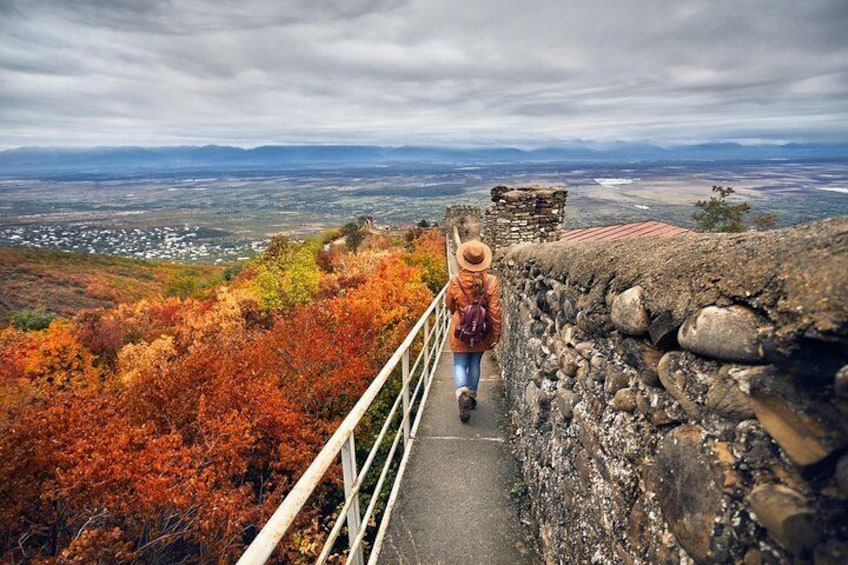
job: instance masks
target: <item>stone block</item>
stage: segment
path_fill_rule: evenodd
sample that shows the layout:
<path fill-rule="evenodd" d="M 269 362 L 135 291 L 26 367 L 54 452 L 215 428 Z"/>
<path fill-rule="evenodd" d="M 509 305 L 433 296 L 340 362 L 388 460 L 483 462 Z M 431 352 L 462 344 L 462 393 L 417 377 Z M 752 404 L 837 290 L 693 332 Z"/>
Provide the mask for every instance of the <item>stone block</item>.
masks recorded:
<path fill-rule="evenodd" d="M 607 394 L 615 394 L 620 390 L 627 387 L 629 384 L 630 376 L 626 373 L 615 367 L 610 364 L 606 375 L 604 389 Z"/>
<path fill-rule="evenodd" d="M 583 363 L 578 366 L 577 374 L 574 377 L 584 390 L 592 392 L 594 391 L 594 381 L 591 377 L 591 372 L 589 363 L 584 361 Z"/>
<path fill-rule="evenodd" d="M 579 311 L 575 317 L 575 322 L 578 327 L 587 334 L 593 335 L 602 333 L 606 324 L 604 323 L 609 320 L 607 319 L 601 313 L 589 314 L 584 311 Z"/>
<path fill-rule="evenodd" d="M 620 331 L 625 334 L 637 336 L 647 334 L 650 324 L 650 319 L 645 306 L 644 299 L 644 290 L 640 285 L 629 289 L 617 295 L 613 301 L 611 311 L 611 317 L 613 325 Z"/>
<path fill-rule="evenodd" d="M 555 289 L 550 289 L 545 293 L 546 309 L 553 313 L 554 315 L 558 313 L 560 302 L 560 293 Z"/>
<path fill-rule="evenodd" d="M 645 395 L 640 392 L 636 392 L 636 408 L 641 414 L 645 416 L 649 416 L 651 411 L 650 403 L 648 399 Z"/>
<path fill-rule="evenodd" d="M 730 519 L 730 512 L 725 495 L 719 489 L 713 469 L 712 451 L 704 447 L 701 429 L 693 425 L 682 425 L 669 432 L 659 446 L 655 465 L 654 488 L 665 519 L 678 542 L 697 563 L 723 563 L 728 561 L 731 530 L 728 526 Z"/>
<path fill-rule="evenodd" d="M 587 360 L 591 359 L 595 353 L 595 343 L 591 341 L 587 341 L 578 343 L 574 347 L 575 351 Z"/>
<path fill-rule="evenodd" d="M 775 440 L 794 463 L 805 466 L 819 462 L 844 444 L 844 438 L 839 437 L 835 430 L 820 420 L 813 411 L 788 402 L 781 396 L 761 390 L 752 392 L 754 413 L 768 434 Z"/>
<path fill-rule="evenodd" d="M 564 349 L 559 358 L 560 370 L 569 377 L 573 377 L 576 375 L 581 359 L 575 351 L 571 349 Z"/>
<path fill-rule="evenodd" d="M 636 408 L 636 394 L 631 390 L 626 388 L 617 391 L 613 397 L 612 404 L 616 409 L 626 412 L 633 412 Z"/>
<path fill-rule="evenodd" d="M 725 308 L 712 306 L 704 308 L 684 322 L 678 333 L 678 341 L 683 348 L 694 353 L 726 361 L 759 362 L 765 357 L 759 335 L 761 329 L 765 324 L 756 313 L 742 306 L 735 305 Z"/>
<path fill-rule="evenodd" d="M 590 365 L 594 372 L 598 372 L 604 375 L 598 380 L 603 380 L 605 377 L 607 362 L 603 355 L 596 353 L 590 358 Z"/>
<path fill-rule="evenodd" d="M 685 411 L 692 419 L 697 421 L 701 419 L 701 412 L 697 405 L 690 399 L 686 392 L 685 382 L 686 376 L 682 366 L 683 364 L 683 354 L 678 352 L 670 352 L 663 356 L 658 365 L 657 370 L 659 378 L 664 387 L 680 404 Z"/>
<path fill-rule="evenodd" d="M 705 407 L 709 411 L 725 418 L 739 421 L 754 417 L 753 407 L 750 397 L 741 390 L 734 380 L 728 377 L 725 367 L 711 384 L 707 393 L 705 401 Z"/>
<path fill-rule="evenodd" d="M 679 419 L 664 409 L 659 408 L 655 409 L 651 409 L 648 418 L 650 422 L 653 426 L 658 428 L 672 424 L 678 424 Z"/>
<path fill-rule="evenodd" d="M 656 370 L 659 361 L 662 356 L 661 352 L 653 348 L 643 340 L 626 337 L 618 339 L 615 343 L 616 351 L 624 358 L 625 363 L 637 371 L 640 380 L 647 385 L 653 387 L 660 387 L 661 385 Z"/>
<path fill-rule="evenodd" d="M 551 345 L 549 346 L 555 355 L 560 356 L 566 348 L 565 342 L 557 337 L 551 337 Z"/>
<path fill-rule="evenodd" d="M 559 388 L 556 393 L 555 400 L 555 404 L 559 412 L 565 420 L 570 420 L 573 415 L 573 408 L 580 398 L 570 389 L 566 388 Z"/>
<path fill-rule="evenodd" d="M 776 484 L 764 484 L 754 488 L 747 500 L 756 518 L 766 529 L 772 538 L 797 555 L 808 553 L 813 549 L 821 538 L 820 530 L 815 510 L 807 504 L 806 498 L 799 493 L 785 486 Z"/>

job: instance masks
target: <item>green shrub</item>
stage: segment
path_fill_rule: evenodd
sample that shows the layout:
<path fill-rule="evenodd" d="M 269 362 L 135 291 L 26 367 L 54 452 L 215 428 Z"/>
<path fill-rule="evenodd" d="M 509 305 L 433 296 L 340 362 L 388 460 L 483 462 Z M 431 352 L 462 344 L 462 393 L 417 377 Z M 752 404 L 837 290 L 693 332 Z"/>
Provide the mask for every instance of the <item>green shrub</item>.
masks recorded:
<path fill-rule="evenodd" d="M 713 185 L 711 190 L 718 195 L 707 200 L 699 201 L 694 205 L 701 210 L 692 214 L 692 218 L 695 220 L 698 230 L 704 232 L 743 232 L 747 230 L 743 220 L 744 215 L 750 211 L 750 206 L 746 203 L 732 204 L 726 199 L 735 192 L 733 188 Z"/>
<path fill-rule="evenodd" d="M 347 247 L 351 252 L 356 253 L 359 247 L 364 240 L 365 236 L 360 226 L 355 223 L 349 223 L 342 227 L 342 232 L 345 238 L 345 243 Z"/>
<path fill-rule="evenodd" d="M 222 279 L 227 282 L 233 281 L 238 275 L 242 271 L 243 265 L 239 263 L 228 266 L 222 274 Z"/>
<path fill-rule="evenodd" d="M 16 328 L 25 331 L 46 329 L 55 318 L 56 316 L 43 310 L 25 309 L 11 312 L 9 316 L 11 324 Z"/>

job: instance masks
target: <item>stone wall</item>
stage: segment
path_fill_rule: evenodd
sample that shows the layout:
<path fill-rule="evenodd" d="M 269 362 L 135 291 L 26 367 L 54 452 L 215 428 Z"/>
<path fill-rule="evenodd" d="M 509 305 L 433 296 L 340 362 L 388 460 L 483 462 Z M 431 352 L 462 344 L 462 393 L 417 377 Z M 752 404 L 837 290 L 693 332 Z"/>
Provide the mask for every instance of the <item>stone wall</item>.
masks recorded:
<path fill-rule="evenodd" d="M 533 242 L 537 243 L 557 241 L 561 237 L 567 191 L 559 187 L 517 187 L 497 186 L 491 190 L 492 204 L 486 209 L 484 236 L 488 245 L 494 249 L 503 248 L 520 242 Z"/>
<path fill-rule="evenodd" d="M 605 243 L 518 245 L 497 256 L 504 296 L 505 334 L 498 352 L 517 434 L 516 445 L 547 563 L 848 563 L 848 223 L 847 217 L 772 232 L 637 239 Z"/>
<path fill-rule="evenodd" d="M 453 230 L 456 226 L 461 241 L 466 241 L 470 239 L 480 239 L 482 227 L 481 220 L 481 211 L 479 207 L 468 205 L 454 205 L 446 208 L 445 224 L 448 235 L 453 238 Z"/>

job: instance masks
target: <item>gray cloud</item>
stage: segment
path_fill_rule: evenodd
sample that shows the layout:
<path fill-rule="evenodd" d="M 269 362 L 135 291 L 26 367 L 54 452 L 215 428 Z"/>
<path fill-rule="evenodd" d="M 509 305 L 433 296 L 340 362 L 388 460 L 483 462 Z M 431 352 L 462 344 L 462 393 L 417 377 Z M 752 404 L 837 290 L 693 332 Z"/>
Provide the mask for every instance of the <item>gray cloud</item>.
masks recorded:
<path fill-rule="evenodd" d="M 0 146 L 113 144 L 358 142 L 365 143 L 512 143 L 538 145 L 573 139 L 644 139 L 667 143 L 711 139 L 847 139 L 848 123 L 848 7 L 843 0 L 643 1 L 553 0 L 415 0 L 276 1 L 272 0 L 0 0 Z"/>

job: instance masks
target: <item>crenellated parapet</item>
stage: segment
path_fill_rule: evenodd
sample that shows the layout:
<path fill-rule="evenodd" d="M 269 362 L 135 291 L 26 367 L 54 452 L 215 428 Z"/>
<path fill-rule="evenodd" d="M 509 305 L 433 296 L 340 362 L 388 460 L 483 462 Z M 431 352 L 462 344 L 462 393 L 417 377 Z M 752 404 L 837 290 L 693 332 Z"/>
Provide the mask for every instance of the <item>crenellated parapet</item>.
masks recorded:
<path fill-rule="evenodd" d="M 504 248 L 517 243 L 528 242 L 540 243 L 558 240 L 562 232 L 567 192 L 563 187 L 554 186 L 542 187 L 519 187 L 497 186 L 491 190 L 492 204 L 486 209 L 484 236 L 487 243 L 494 249 Z"/>
<path fill-rule="evenodd" d="M 502 286 L 505 330 L 498 353 L 536 529 L 548 563 L 848 563 L 848 218 L 836 218 L 783 230 L 738 234 L 693 234 L 681 237 L 515 246 L 500 255 L 496 267 Z"/>

